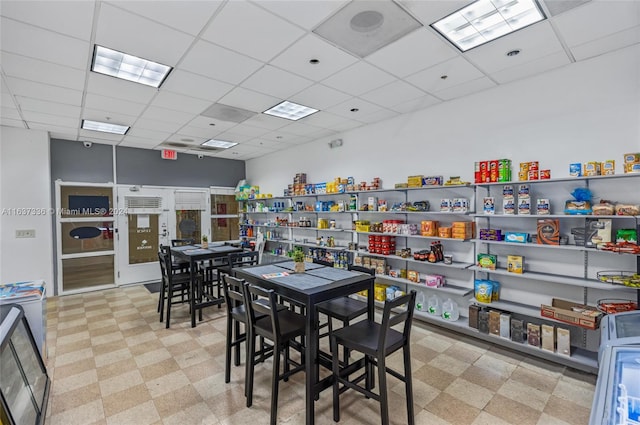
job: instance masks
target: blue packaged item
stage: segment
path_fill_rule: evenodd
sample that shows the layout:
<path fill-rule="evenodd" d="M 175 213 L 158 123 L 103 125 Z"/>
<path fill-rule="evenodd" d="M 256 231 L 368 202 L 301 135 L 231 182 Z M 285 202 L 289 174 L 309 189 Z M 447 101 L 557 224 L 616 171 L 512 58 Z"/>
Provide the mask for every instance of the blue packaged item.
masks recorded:
<path fill-rule="evenodd" d="M 485 304 L 491 303 L 492 299 L 493 284 L 492 281 L 481 279 L 476 279 L 474 283 L 474 296 L 476 300 L 482 303 L 487 303 Z"/>

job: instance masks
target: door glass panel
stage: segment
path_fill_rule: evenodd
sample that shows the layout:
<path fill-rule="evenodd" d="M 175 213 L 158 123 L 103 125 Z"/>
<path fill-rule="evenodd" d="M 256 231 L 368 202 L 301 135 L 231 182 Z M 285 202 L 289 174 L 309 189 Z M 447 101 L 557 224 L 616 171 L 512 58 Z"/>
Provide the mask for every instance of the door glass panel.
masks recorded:
<path fill-rule="evenodd" d="M 201 211 L 197 210 L 178 210 L 176 213 L 176 239 L 186 239 L 190 238 L 195 240 L 197 244 L 201 239 Z"/>
<path fill-rule="evenodd" d="M 212 241 L 220 241 L 235 240 L 239 239 L 239 218 L 211 218 L 211 227 Z"/>
<path fill-rule="evenodd" d="M 158 260 L 157 254 L 159 250 L 159 216 L 156 214 L 130 214 L 128 218 L 129 227 L 128 231 L 129 251 L 129 264 L 137 264 L 155 262 Z"/>
<path fill-rule="evenodd" d="M 108 187 L 74 186 L 60 186 L 61 212 L 61 218 L 84 217 L 101 217 L 112 216 L 113 204 L 113 193 L 112 188 Z"/>
<path fill-rule="evenodd" d="M 114 283 L 114 255 L 105 255 L 101 256 L 67 259 L 62 259 L 63 290 L 73 290 Z"/>
<path fill-rule="evenodd" d="M 111 251 L 114 249 L 113 234 L 113 222 L 108 221 L 102 222 L 97 221 L 95 222 L 78 222 L 72 223 L 66 222 L 61 224 L 62 254 L 70 254 L 101 251 Z"/>
<path fill-rule="evenodd" d="M 238 202 L 235 198 L 235 195 L 220 195 L 212 194 L 211 197 L 211 205 L 212 209 L 211 213 L 212 215 L 221 214 L 238 214 Z"/>

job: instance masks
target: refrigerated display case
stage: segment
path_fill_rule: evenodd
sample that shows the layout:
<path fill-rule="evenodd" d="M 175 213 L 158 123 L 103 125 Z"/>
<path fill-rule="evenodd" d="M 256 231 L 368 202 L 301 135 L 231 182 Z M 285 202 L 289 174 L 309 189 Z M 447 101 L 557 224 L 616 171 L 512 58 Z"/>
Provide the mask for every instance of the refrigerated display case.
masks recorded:
<path fill-rule="evenodd" d="M 34 280 L 22 282 L 4 284 L 0 284 L 6 288 L 10 286 L 19 287 L 23 289 L 8 297 L 0 297 L 0 305 L 11 304 L 18 304 L 22 306 L 24 313 L 41 355 L 46 364 L 48 353 L 46 341 L 47 318 L 46 303 L 46 283 L 42 280 Z"/>
<path fill-rule="evenodd" d="M 640 310 L 630 311 L 607 315 L 601 320 L 600 327 L 601 332 L 600 336 L 599 359 L 601 363 L 603 353 L 606 348 L 611 346 L 632 345 L 636 345 L 640 346 Z"/>
<path fill-rule="evenodd" d="M 0 381 L 0 420 L 1 424 L 13 425 L 40 424 L 44 423 L 50 385 L 50 380 L 44 363 L 26 318 L 22 306 L 15 304 L 0 305 L 0 369 L 2 373 Z"/>

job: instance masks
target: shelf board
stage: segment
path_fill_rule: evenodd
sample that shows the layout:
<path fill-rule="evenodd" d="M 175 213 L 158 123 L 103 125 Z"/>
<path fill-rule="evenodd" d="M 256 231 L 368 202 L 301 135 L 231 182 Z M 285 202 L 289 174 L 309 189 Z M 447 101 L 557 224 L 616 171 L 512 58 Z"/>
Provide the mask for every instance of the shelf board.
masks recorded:
<path fill-rule="evenodd" d="M 333 246 L 335 247 L 321 246 L 313 243 L 309 243 L 299 242 L 295 241 L 291 241 L 292 245 L 302 246 L 314 248 L 320 248 L 328 250 L 341 251 L 348 251 L 347 247 L 345 246 Z"/>
<path fill-rule="evenodd" d="M 404 258 L 399 256 L 378 254 L 361 251 L 352 251 L 359 254 L 359 255 L 396 260 L 405 261 L 413 263 L 423 264 L 432 266 L 449 268 L 460 269 L 467 269 L 474 265 L 471 263 L 458 262 L 454 262 L 451 264 L 445 264 L 442 262 L 431 263 L 427 261 L 423 261 L 415 260 L 412 258 Z"/>
<path fill-rule="evenodd" d="M 541 183 L 545 184 L 549 183 L 570 182 L 582 182 L 592 180 L 608 180 L 629 178 L 638 177 L 640 174 L 629 173 L 627 174 L 621 174 L 598 176 L 567 177 L 559 178 L 537 180 L 519 181 L 500 182 L 484 183 L 475 183 L 475 186 L 480 188 L 505 185 L 528 184 L 537 184 Z"/>
<path fill-rule="evenodd" d="M 525 271 L 524 273 L 520 274 L 509 272 L 503 269 L 490 270 L 474 265 L 469 269 L 479 272 L 490 273 L 488 274 L 509 276 L 517 278 L 535 280 L 573 286 L 583 287 L 595 289 L 616 291 L 623 290 L 635 291 L 637 288 L 628 287 L 621 285 L 611 284 L 592 279 L 586 279 L 546 273 Z"/>
<path fill-rule="evenodd" d="M 354 233 L 365 235 L 371 235 L 388 236 L 408 238 L 412 238 L 430 240 L 438 240 L 438 241 L 442 240 L 462 242 L 466 242 L 470 239 L 447 238 L 443 238 L 434 236 L 410 235 L 398 234 L 391 233 L 369 232 L 362 232 L 358 231 Z"/>
<path fill-rule="evenodd" d="M 359 214 L 375 214 L 400 215 L 398 214 L 407 215 L 425 215 L 423 214 L 432 215 L 465 216 L 469 216 L 473 214 L 472 212 L 453 212 L 431 211 L 395 211 L 391 210 L 389 211 L 353 211 Z"/>
<path fill-rule="evenodd" d="M 539 219 L 548 218 L 579 218 L 622 219 L 639 219 L 640 216 L 618 215 L 604 215 L 582 214 L 489 214 L 471 213 L 470 216 L 476 218 L 522 218 L 520 219 L 533 218 Z"/>
<path fill-rule="evenodd" d="M 603 250 L 599 250 L 595 248 L 573 245 L 548 245 L 533 243 L 522 243 L 498 241 L 476 239 L 472 239 L 471 242 L 495 245 L 500 245 L 533 248 L 554 249 L 598 253 L 620 255 L 632 255 L 639 256 L 640 254 L 636 254 Z"/>
<path fill-rule="evenodd" d="M 445 286 L 439 287 L 431 287 L 427 286 L 423 283 L 418 283 L 410 281 L 408 279 L 392 277 L 393 276 L 376 274 L 376 278 L 383 280 L 400 283 L 421 289 L 432 290 L 436 292 L 440 292 L 449 293 L 453 295 L 460 296 L 465 296 L 473 292 L 473 289 L 465 288 L 453 285 L 446 284 Z"/>

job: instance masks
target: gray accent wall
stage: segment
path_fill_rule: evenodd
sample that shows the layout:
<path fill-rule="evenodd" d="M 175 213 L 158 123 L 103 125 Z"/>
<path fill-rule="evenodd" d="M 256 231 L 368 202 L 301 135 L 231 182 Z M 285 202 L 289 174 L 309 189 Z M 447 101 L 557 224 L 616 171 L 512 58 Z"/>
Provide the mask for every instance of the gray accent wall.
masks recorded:
<path fill-rule="evenodd" d="M 105 183 L 114 181 L 113 173 L 112 150 L 112 145 L 99 144 L 95 143 L 89 148 L 86 148 L 81 141 L 72 141 L 56 139 L 51 139 L 50 144 L 51 178 L 52 182 L 57 180 L 93 183 Z"/>
<path fill-rule="evenodd" d="M 160 151 L 125 147 L 116 147 L 116 169 L 118 184 L 130 184 L 164 186 L 193 187 L 208 187 L 212 186 L 235 187 L 240 179 L 245 179 L 245 161 L 235 160 L 211 157 L 206 157 L 199 159 L 195 154 L 183 154 L 178 152 L 176 160 L 162 160 Z"/>

